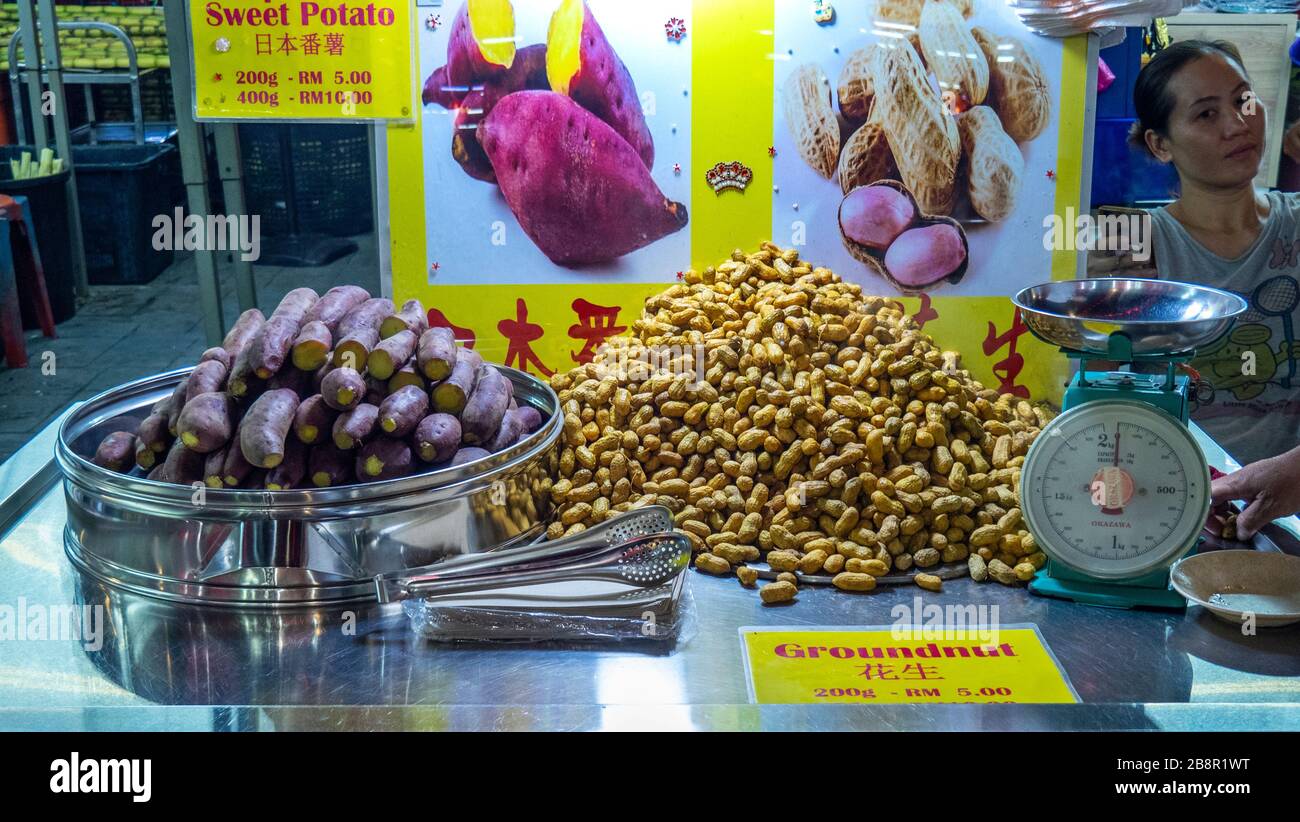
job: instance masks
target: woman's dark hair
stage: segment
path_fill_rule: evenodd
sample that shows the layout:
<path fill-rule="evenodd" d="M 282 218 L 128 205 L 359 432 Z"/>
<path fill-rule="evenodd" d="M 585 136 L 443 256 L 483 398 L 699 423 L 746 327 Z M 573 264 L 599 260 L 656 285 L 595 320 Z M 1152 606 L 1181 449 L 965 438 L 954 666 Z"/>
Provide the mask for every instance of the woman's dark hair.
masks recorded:
<path fill-rule="evenodd" d="M 1167 136 L 1167 127 L 1175 102 L 1168 88 L 1174 76 L 1187 64 L 1208 55 L 1218 55 L 1235 62 L 1244 75 L 1246 71 L 1237 47 L 1228 41 L 1185 40 L 1175 42 L 1155 54 L 1139 72 L 1134 86 L 1133 97 L 1137 119 L 1130 128 L 1128 140 L 1131 145 L 1149 153 L 1145 140 L 1145 133 L 1148 129 Z"/>

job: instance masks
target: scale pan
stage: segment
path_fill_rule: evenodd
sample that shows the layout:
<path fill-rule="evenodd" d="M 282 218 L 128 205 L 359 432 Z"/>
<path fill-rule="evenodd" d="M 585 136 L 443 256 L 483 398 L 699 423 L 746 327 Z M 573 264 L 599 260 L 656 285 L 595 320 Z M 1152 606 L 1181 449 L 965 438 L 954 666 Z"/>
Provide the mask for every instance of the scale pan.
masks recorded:
<path fill-rule="evenodd" d="M 1236 294 L 1215 288 L 1167 280 L 1123 278 L 1097 278 L 1046 283 L 1024 289 L 1012 298 L 1029 328 L 1038 338 L 1062 348 L 1103 357 L 1111 353 L 1110 336 L 1117 332 L 1127 337 L 1134 357 L 1182 354 L 1213 342 L 1228 330 L 1235 318 L 1247 310 L 1248 302 Z"/>

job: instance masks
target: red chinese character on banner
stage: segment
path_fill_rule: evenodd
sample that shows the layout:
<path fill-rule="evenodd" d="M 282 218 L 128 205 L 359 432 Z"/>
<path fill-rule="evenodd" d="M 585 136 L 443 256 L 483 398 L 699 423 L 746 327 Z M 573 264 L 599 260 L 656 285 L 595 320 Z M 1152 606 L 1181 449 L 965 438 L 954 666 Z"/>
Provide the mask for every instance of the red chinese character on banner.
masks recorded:
<path fill-rule="evenodd" d="M 528 364 L 533 364 L 546 378 L 551 376 L 556 372 L 546 367 L 531 347 L 531 342 L 535 341 L 543 336 L 544 331 L 541 325 L 527 322 L 527 307 L 524 299 L 520 298 L 516 300 L 516 320 L 501 320 L 497 326 L 498 330 L 509 342 L 504 364 L 528 372 Z"/>
<path fill-rule="evenodd" d="M 255 53 L 259 55 L 269 55 L 273 53 L 271 34 L 257 34 L 255 37 Z"/>
<path fill-rule="evenodd" d="M 585 364 L 592 362 L 596 351 L 607 339 L 618 335 L 627 330 L 624 326 L 615 325 L 621 308 L 600 306 L 580 298 L 572 302 L 572 307 L 578 316 L 580 322 L 569 327 L 568 334 L 571 338 L 586 341 L 581 351 L 576 353 L 570 352 L 574 362 Z"/>
<path fill-rule="evenodd" d="M 899 676 L 894 671 L 895 666 L 878 663 L 867 664 L 858 675 L 869 680 L 898 680 Z"/>
<path fill-rule="evenodd" d="M 277 49 L 278 52 L 287 54 L 298 50 L 295 44 L 296 36 L 294 35 L 286 34 L 282 36 L 279 47 Z"/>
<path fill-rule="evenodd" d="M 318 34 L 312 33 L 308 33 L 301 36 L 301 47 L 304 55 L 318 55 L 320 48 L 320 39 Z"/>
<path fill-rule="evenodd" d="M 938 673 L 937 666 L 920 663 L 906 664 L 903 669 L 904 679 L 915 680 L 946 679 Z"/>
<path fill-rule="evenodd" d="M 476 342 L 475 332 L 469 328 L 457 326 L 450 322 L 443 312 L 435 308 L 430 308 L 427 312 L 427 318 L 430 327 L 448 328 L 453 331 L 456 340 L 469 349 L 473 349 Z"/>
<path fill-rule="evenodd" d="M 990 356 L 1003 347 L 1007 347 L 1007 356 L 992 366 L 992 371 L 1000 380 L 997 390 L 1001 393 L 1009 393 L 1023 399 L 1029 398 L 1030 393 L 1027 387 L 1015 383 L 1016 379 L 1024 367 L 1024 357 L 1016 352 L 1017 339 L 1029 330 L 1022 320 L 1020 309 L 1016 307 L 1011 328 L 1001 335 L 997 334 L 996 325 L 992 322 L 988 322 L 988 331 L 982 344 L 983 354 Z"/>
<path fill-rule="evenodd" d="M 936 310 L 932 308 L 930 295 L 922 293 L 920 297 L 921 304 L 917 312 L 913 316 L 918 328 L 923 328 L 927 321 L 938 319 L 939 316 Z"/>
<path fill-rule="evenodd" d="M 328 55 L 337 56 L 343 54 L 343 34 L 339 33 L 326 33 L 325 39 Z"/>

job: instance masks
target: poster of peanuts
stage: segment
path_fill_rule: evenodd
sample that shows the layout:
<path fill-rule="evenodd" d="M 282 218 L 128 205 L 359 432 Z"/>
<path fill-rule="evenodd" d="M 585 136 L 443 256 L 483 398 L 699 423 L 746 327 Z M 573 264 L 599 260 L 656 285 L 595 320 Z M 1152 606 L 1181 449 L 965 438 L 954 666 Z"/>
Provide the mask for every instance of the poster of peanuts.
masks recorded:
<path fill-rule="evenodd" d="M 690 3 L 627 4 L 619 0 L 482 2 L 452 0 L 439 7 L 420 7 L 419 50 L 424 188 L 438 199 L 438 217 L 426 223 L 431 284 L 645 282 L 663 280 L 664 272 L 681 269 L 690 256 L 690 50 L 669 38 L 644 36 L 663 27 L 665 17 L 680 13 L 683 27 L 689 25 Z"/>
<path fill-rule="evenodd" d="M 1031 34 L 1001 0 L 870 0 L 862 3 L 835 3 L 831 19 L 810 14 L 797 3 L 777 3 L 772 232 L 778 242 L 804 245 L 802 252 L 872 293 L 945 296 L 1009 295 L 1051 276 L 1053 250 L 1043 247 L 1044 219 L 1055 209 L 1062 41 Z"/>
<path fill-rule="evenodd" d="M 545 378 L 587 361 L 612 336 L 633 334 L 649 299 L 726 260 L 772 241 L 873 294 L 894 298 L 941 346 L 965 352 L 964 366 L 997 390 L 1023 397 L 1059 394 L 1062 377 L 1054 350 L 1036 340 L 1005 297 L 1024 285 L 1073 274 L 1074 254 L 1043 248 L 1044 218 L 1079 206 L 1083 163 L 1078 142 L 1057 138 L 1083 129 L 1088 63 L 1086 37 L 1050 40 L 1029 34 L 999 0 L 653 0 L 446 0 L 416 9 L 421 110 L 414 122 L 388 125 L 381 153 L 387 286 L 395 300 L 421 299 L 431 325 L 444 326 L 484 357 Z"/>

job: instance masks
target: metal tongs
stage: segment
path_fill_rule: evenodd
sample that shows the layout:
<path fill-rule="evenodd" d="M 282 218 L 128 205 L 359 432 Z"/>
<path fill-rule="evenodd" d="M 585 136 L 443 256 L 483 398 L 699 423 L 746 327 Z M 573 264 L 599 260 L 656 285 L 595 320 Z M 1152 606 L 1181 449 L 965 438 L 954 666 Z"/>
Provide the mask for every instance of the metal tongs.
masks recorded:
<path fill-rule="evenodd" d="M 663 506 L 646 506 L 625 513 L 575 535 L 522 548 L 455 558 L 431 566 L 375 576 L 378 600 L 385 603 L 417 598 L 428 600 L 443 598 L 464 601 L 468 595 L 486 595 L 539 602 L 551 600 L 571 605 L 591 597 L 607 600 L 610 596 L 663 586 L 681 574 L 690 563 L 690 541 L 675 531 L 671 512 Z"/>

